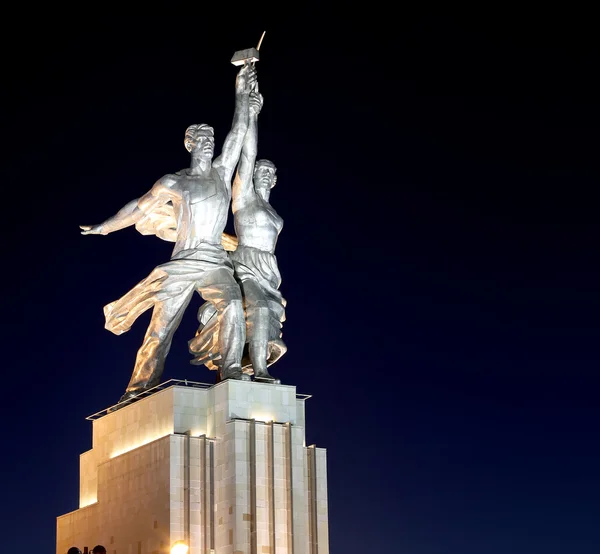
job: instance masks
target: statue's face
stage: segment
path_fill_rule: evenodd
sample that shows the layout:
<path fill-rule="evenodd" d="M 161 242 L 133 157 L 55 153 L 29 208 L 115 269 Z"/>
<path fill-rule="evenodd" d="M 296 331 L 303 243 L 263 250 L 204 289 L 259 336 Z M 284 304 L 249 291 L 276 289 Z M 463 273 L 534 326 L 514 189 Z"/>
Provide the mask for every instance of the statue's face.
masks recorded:
<path fill-rule="evenodd" d="M 214 145 L 215 141 L 214 136 L 214 130 L 208 126 L 195 131 L 192 137 L 186 141 L 186 147 L 191 153 L 203 159 L 212 159 L 214 152 Z"/>
<path fill-rule="evenodd" d="M 267 164 L 258 166 L 255 172 L 254 177 L 254 184 L 256 189 L 270 190 L 275 185 L 276 181 L 276 168 L 272 165 L 265 165 Z"/>

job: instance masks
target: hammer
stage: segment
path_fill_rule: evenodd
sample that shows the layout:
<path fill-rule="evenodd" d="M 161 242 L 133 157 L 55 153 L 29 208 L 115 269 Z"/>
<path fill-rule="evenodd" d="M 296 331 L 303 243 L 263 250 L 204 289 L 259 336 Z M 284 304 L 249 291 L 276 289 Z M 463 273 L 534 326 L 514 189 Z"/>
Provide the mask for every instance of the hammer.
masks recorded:
<path fill-rule="evenodd" d="M 251 48 L 235 52 L 231 60 L 231 63 L 236 66 L 243 65 L 246 63 L 251 63 L 253 64 L 260 59 L 259 56 L 259 50 L 262 42 L 266 32 L 265 30 L 262 35 L 256 48 Z"/>

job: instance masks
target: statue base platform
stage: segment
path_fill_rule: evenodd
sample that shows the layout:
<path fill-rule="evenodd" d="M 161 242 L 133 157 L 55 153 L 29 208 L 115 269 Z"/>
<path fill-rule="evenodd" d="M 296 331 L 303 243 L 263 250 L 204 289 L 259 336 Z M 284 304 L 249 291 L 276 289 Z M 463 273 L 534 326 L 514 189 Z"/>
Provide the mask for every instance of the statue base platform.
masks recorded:
<path fill-rule="evenodd" d="M 108 409 L 88 417 L 93 426 L 92 449 L 80 456 L 80 508 L 57 518 L 57 554 L 65 554 L 71 546 L 91 549 L 98 544 L 103 545 L 109 554 L 168 554 L 174 541 L 182 541 L 189 546 L 189 554 L 328 554 L 328 527 L 326 453 L 325 449 L 305 445 L 305 402 L 310 396 L 297 394 L 294 386 L 268 383 L 227 380 L 213 385 L 171 379 L 129 405 L 115 410 Z"/>

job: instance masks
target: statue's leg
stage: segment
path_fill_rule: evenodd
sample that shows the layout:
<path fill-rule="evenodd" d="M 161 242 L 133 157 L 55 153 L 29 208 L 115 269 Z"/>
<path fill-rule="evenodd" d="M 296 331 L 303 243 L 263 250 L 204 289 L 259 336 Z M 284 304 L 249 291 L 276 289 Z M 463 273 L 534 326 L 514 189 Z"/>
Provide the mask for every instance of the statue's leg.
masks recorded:
<path fill-rule="evenodd" d="M 205 274 L 197 286 L 197 290 L 205 301 L 213 303 L 216 309 L 219 323 L 219 350 L 221 354 L 220 371 L 220 379 L 245 379 L 241 367 L 241 361 L 245 340 L 245 324 L 241 291 L 230 269 L 223 267 Z"/>
<path fill-rule="evenodd" d="M 245 279 L 240 284 L 246 306 L 247 334 L 247 339 L 249 346 L 249 353 L 255 376 L 259 378 L 273 379 L 267 369 L 268 348 L 269 334 L 269 319 L 270 315 L 268 303 L 262 290 L 258 283 L 251 279 Z"/>
<path fill-rule="evenodd" d="M 151 388 L 159 384 L 164 368 L 165 359 L 170 349 L 174 333 L 180 323 L 186 308 L 193 294 L 194 289 L 191 285 L 176 296 L 155 304 L 150 322 L 142 344 L 138 351 L 133 373 L 126 392 L 128 396 L 145 389 Z"/>

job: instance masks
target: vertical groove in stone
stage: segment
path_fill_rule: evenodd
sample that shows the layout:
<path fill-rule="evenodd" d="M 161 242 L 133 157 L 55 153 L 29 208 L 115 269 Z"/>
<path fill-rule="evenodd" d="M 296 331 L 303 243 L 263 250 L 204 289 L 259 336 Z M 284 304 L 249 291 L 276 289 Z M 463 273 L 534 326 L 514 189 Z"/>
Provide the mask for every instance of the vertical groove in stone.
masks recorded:
<path fill-rule="evenodd" d="M 308 464 L 308 476 L 309 502 L 310 554 L 318 554 L 318 530 L 317 507 L 317 487 L 316 464 L 316 453 L 315 446 L 312 445 L 307 448 Z"/>
<path fill-rule="evenodd" d="M 287 524 L 288 532 L 288 554 L 294 554 L 294 549 L 293 541 L 294 537 L 294 520 L 293 515 L 294 511 L 293 498 L 293 478 L 292 455 L 293 451 L 292 444 L 292 427 L 290 421 L 285 424 L 287 431 L 287 451 L 285 455 L 287 470 L 288 496 L 288 526 Z"/>
<path fill-rule="evenodd" d="M 209 471 L 210 475 L 209 492 L 210 536 L 210 549 L 215 550 L 215 519 L 214 514 L 215 510 L 214 489 L 214 444 L 212 440 L 209 443 Z"/>
<path fill-rule="evenodd" d="M 251 541 L 250 539 L 251 554 L 257 554 L 257 503 L 256 499 L 257 495 L 256 486 L 257 488 L 256 469 L 256 424 L 254 419 L 250 420 L 249 439 L 250 477 L 250 512 L 251 516 L 250 529 Z"/>
<path fill-rule="evenodd" d="M 202 435 L 201 439 L 200 456 L 200 481 L 201 485 L 200 496 L 201 523 L 202 535 L 202 554 L 208 554 L 208 537 L 207 514 L 208 503 L 207 486 L 207 469 L 206 456 L 207 452 L 206 443 L 206 435 Z"/>
<path fill-rule="evenodd" d="M 184 535 L 184 540 L 186 544 L 190 545 L 190 511 L 191 505 L 190 496 L 190 465 L 191 459 L 190 446 L 191 437 L 189 433 L 186 433 L 184 437 L 184 454 L 183 458 L 184 472 L 184 493 L 183 497 Z"/>
<path fill-rule="evenodd" d="M 268 424 L 268 430 L 270 437 L 268 444 L 269 453 L 268 454 L 268 462 L 267 462 L 269 470 L 268 474 L 269 488 L 269 500 L 268 502 L 270 510 L 269 522 L 271 534 L 271 542 L 272 554 L 276 554 L 276 543 L 275 520 L 275 458 L 274 425 L 271 420 Z"/>

